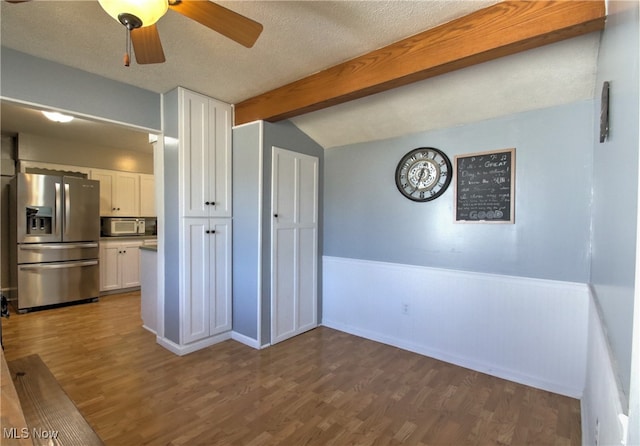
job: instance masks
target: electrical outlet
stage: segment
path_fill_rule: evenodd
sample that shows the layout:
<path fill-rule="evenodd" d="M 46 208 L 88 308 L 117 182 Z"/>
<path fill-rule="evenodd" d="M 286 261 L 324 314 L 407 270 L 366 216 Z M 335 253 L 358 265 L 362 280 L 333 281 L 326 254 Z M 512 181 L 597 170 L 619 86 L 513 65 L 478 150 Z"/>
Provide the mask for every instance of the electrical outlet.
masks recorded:
<path fill-rule="evenodd" d="M 402 314 L 404 315 L 408 315 L 409 313 L 409 304 L 407 303 L 402 303 Z"/>

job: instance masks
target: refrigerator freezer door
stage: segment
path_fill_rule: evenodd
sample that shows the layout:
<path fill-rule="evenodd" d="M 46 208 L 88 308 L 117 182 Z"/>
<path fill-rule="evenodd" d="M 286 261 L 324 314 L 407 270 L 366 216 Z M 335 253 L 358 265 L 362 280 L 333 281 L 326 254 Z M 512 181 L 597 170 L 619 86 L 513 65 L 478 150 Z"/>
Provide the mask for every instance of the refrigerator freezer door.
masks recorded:
<path fill-rule="evenodd" d="M 100 239 L 100 208 L 99 181 L 73 177 L 63 177 L 64 193 L 64 202 L 63 206 L 64 222 L 63 228 L 62 241 L 67 242 L 96 241 Z"/>
<path fill-rule="evenodd" d="M 74 260 L 99 259 L 99 245 L 97 241 L 96 242 L 76 243 L 56 243 L 34 244 L 22 244 L 17 247 L 17 264 L 69 261 Z"/>
<path fill-rule="evenodd" d="M 18 265 L 18 309 L 23 309 L 98 297 L 99 293 L 99 268 L 97 259 L 81 261 Z"/>

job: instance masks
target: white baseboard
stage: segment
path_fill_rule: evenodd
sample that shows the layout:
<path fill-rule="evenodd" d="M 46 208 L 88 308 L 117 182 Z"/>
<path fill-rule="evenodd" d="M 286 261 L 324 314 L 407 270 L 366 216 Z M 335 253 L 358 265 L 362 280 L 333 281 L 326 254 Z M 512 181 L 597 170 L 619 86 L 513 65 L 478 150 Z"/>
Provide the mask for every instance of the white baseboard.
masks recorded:
<path fill-rule="evenodd" d="M 148 331 L 155 335 L 157 335 L 157 332 L 153 329 L 144 324 L 141 326 Z"/>
<path fill-rule="evenodd" d="M 184 345 L 177 344 L 169 339 L 161 337 L 156 338 L 157 343 L 173 353 L 177 355 L 182 356 L 224 341 L 231 339 L 231 332 L 226 332 L 198 341 Z"/>
<path fill-rule="evenodd" d="M 449 270 L 333 257 L 323 257 L 323 325 L 392 345 L 506 379 L 580 399 L 584 388 L 585 374 L 587 319 L 589 296 L 588 288 L 585 284 Z"/>
<path fill-rule="evenodd" d="M 257 340 L 254 339 L 240 333 L 233 331 L 231 333 L 231 339 L 253 348 L 255 349 L 259 349 L 261 348 Z"/>

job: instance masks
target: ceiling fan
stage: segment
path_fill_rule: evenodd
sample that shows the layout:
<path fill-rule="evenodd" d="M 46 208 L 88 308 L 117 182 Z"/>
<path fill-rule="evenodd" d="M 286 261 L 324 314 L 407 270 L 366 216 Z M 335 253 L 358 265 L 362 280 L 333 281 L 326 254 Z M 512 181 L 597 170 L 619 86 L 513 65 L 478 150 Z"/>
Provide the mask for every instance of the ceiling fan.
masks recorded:
<path fill-rule="evenodd" d="M 155 23 L 170 9 L 207 27 L 248 48 L 252 47 L 261 33 L 263 28 L 261 24 L 255 21 L 208 0 L 98 0 L 104 11 L 127 28 L 127 47 L 124 58 L 124 65 L 129 67 L 131 42 L 133 46 L 137 64 L 150 64 L 166 62 L 158 31 Z M 11 3 L 21 3 L 29 0 L 5 0 Z"/>

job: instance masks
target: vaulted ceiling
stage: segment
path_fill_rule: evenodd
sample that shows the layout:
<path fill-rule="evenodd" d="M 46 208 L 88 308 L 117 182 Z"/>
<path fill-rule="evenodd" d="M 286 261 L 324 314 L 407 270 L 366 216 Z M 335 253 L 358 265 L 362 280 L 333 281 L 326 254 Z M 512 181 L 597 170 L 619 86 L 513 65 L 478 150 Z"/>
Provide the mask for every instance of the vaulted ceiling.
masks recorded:
<path fill-rule="evenodd" d="M 2 45 L 16 50 L 160 93 L 181 85 L 233 104 L 250 103 L 252 98 L 372 52 L 405 38 L 495 5 L 495 0 L 362 1 L 227 1 L 218 3 L 263 24 L 264 30 L 254 47 L 247 49 L 214 32 L 171 11 L 159 21 L 158 26 L 167 61 L 163 64 L 121 66 L 125 39 L 124 28 L 105 13 L 95 1 L 34 1 L 18 4 L 0 2 Z M 595 90 L 595 70 L 600 34 L 586 28 L 567 40 L 477 64 L 480 60 L 455 71 L 415 82 L 373 95 L 350 94 L 348 102 L 336 101 L 320 96 L 318 102 L 337 104 L 317 111 L 312 106 L 290 115 L 293 122 L 325 148 L 461 124 L 510 113 L 591 98 Z M 491 34 L 500 34 L 500 27 L 486 31 Z M 537 18 L 543 23 L 551 22 L 543 16 Z M 485 39 L 474 37 L 481 44 Z M 479 53 L 488 51 L 480 46 Z"/>

